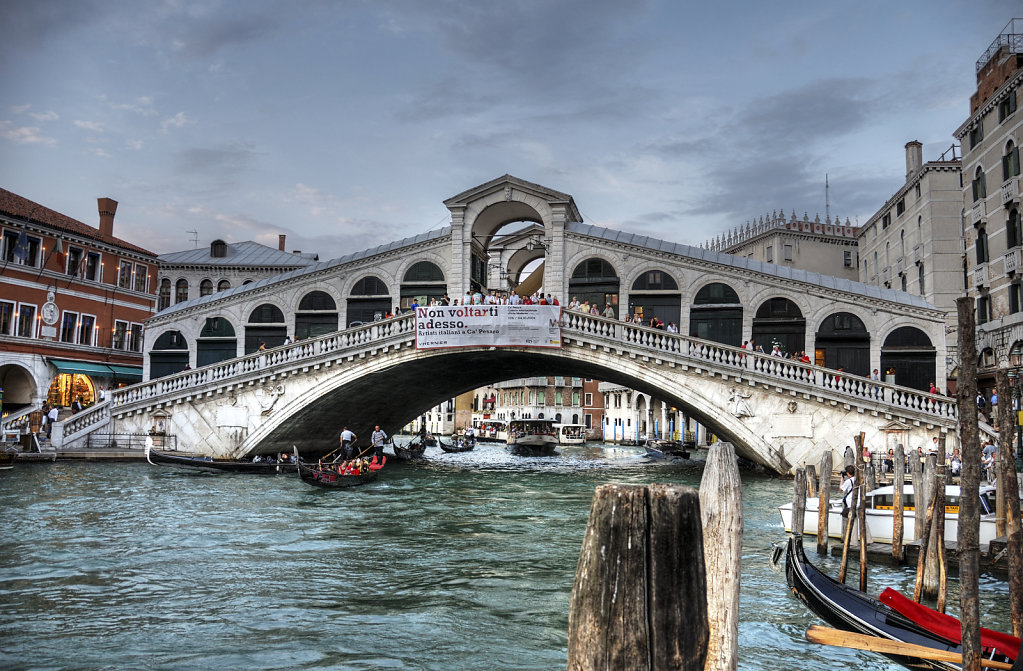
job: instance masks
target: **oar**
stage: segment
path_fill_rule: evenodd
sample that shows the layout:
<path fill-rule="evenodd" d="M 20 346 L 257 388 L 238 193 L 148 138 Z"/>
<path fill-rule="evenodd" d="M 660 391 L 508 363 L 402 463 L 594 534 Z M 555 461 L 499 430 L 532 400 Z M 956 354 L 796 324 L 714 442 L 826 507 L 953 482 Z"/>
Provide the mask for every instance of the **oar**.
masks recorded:
<path fill-rule="evenodd" d="M 834 629 L 812 624 L 806 631 L 806 640 L 815 643 L 864 650 L 884 654 L 911 657 L 962 664 L 964 659 L 960 653 L 857 633 Z M 990 668 L 1012 670 L 1011 664 L 981 658 L 981 666 Z"/>

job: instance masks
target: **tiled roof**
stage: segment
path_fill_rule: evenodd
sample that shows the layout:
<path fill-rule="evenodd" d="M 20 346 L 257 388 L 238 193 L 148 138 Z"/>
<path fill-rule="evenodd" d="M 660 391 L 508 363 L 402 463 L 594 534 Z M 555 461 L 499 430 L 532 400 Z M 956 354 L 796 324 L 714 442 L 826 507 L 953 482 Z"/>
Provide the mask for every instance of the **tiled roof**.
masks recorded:
<path fill-rule="evenodd" d="M 203 265 L 210 266 L 279 267 L 283 269 L 303 267 L 316 263 L 316 261 L 303 255 L 287 252 L 252 241 L 246 241 L 235 243 L 226 243 L 226 253 L 224 257 L 212 257 L 210 246 L 164 254 L 158 257 L 162 267 Z"/>
<path fill-rule="evenodd" d="M 676 243 L 577 222 L 570 222 L 565 225 L 567 231 L 585 236 L 608 240 L 668 253 L 675 254 L 766 274 L 795 281 L 916 307 L 938 309 L 919 296 L 896 290 L 785 266 L 768 263 L 702 248 Z"/>
<path fill-rule="evenodd" d="M 102 242 L 141 254 L 152 256 L 156 256 L 153 252 L 116 237 L 104 238 L 100 236 L 99 229 L 83 223 L 4 189 L 0 188 L 0 214 L 6 215 L 10 217 L 45 225 L 56 230 L 63 231 Z"/>

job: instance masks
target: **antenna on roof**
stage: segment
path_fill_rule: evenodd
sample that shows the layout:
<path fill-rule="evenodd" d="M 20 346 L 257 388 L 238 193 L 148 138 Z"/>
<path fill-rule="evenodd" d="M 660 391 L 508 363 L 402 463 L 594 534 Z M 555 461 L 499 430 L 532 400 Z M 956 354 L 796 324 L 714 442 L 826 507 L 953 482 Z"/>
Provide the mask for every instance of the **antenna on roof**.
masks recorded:
<path fill-rule="evenodd" d="M 198 248 L 198 234 L 197 230 L 186 230 L 186 232 L 191 234 L 191 239 L 195 247 Z"/>
<path fill-rule="evenodd" d="M 830 221 L 830 209 L 829 190 L 829 186 L 828 175 L 826 172 L 826 185 L 825 189 L 826 193 L 826 221 Z"/>

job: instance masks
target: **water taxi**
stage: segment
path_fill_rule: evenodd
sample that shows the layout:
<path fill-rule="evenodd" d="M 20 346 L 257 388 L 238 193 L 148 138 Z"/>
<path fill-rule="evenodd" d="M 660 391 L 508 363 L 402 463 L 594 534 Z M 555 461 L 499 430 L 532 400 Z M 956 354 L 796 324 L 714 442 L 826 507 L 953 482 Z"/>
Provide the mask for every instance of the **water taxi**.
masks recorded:
<path fill-rule="evenodd" d="M 546 454 L 552 453 L 558 444 L 558 432 L 554 429 L 554 420 L 544 419 L 518 419 L 509 421 L 507 443 L 509 447 L 517 451 Z"/>
<path fill-rule="evenodd" d="M 580 445 L 585 443 L 587 430 L 586 426 L 581 424 L 554 424 L 553 426 L 557 432 L 558 438 L 558 442 L 562 445 Z"/>
<path fill-rule="evenodd" d="M 866 525 L 875 543 L 891 544 L 893 536 L 894 499 L 894 486 L 883 486 L 867 493 L 865 515 Z M 996 489 L 991 486 L 980 486 L 981 519 L 979 543 L 985 545 L 995 538 L 995 519 L 993 499 Z M 957 539 L 960 493 L 960 487 L 955 485 L 945 485 L 945 539 Z M 915 513 L 913 485 L 903 484 L 903 542 L 915 539 Z M 835 538 L 842 538 L 842 498 L 835 498 L 830 501 L 828 516 L 828 536 Z M 804 520 L 803 533 L 816 535 L 818 528 L 818 498 L 807 498 Z M 792 502 L 778 507 L 786 532 L 792 532 Z"/>
<path fill-rule="evenodd" d="M 492 442 L 507 442 L 508 434 L 508 422 L 503 420 L 489 419 L 477 420 L 475 431 L 476 437 L 478 441 Z"/>

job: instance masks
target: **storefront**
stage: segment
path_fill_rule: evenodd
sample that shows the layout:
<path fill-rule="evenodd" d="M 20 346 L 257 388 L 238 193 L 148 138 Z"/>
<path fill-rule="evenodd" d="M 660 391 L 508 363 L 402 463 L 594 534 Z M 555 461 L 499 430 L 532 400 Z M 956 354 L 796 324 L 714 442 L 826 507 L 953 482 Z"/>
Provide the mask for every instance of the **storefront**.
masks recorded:
<path fill-rule="evenodd" d="M 100 400 L 101 390 L 110 390 L 141 381 L 142 377 L 141 367 L 57 359 L 49 359 L 49 363 L 58 371 L 52 380 L 47 393 L 46 403 L 60 407 L 70 407 L 76 398 L 86 407 Z"/>

